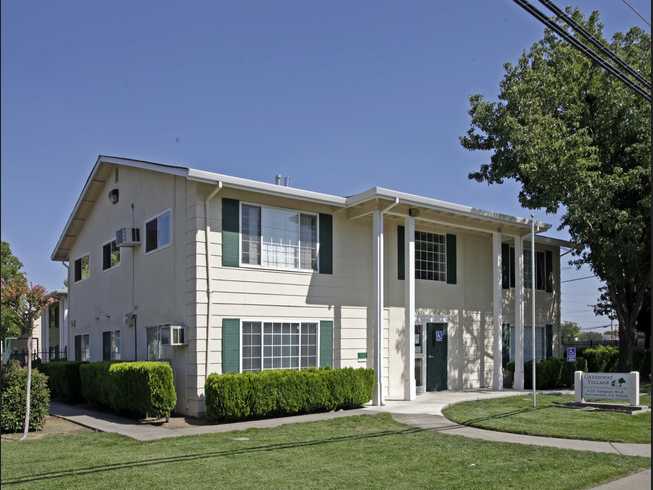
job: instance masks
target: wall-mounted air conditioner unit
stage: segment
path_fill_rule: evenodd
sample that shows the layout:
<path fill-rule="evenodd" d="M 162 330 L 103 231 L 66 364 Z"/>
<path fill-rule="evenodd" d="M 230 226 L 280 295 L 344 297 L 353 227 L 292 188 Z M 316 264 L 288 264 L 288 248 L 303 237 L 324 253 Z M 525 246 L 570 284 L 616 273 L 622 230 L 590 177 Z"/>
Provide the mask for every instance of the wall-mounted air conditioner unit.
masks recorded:
<path fill-rule="evenodd" d="M 185 327 L 181 325 L 161 325 L 160 328 L 160 333 L 161 345 L 181 346 L 186 344 L 185 339 Z"/>
<path fill-rule="evenodd" d="M 118 247 L 132 247 L 136 246 L 140 244 L 140 228 L 131 228 L 125 227 L 116 231 L 116 243 Z"/>

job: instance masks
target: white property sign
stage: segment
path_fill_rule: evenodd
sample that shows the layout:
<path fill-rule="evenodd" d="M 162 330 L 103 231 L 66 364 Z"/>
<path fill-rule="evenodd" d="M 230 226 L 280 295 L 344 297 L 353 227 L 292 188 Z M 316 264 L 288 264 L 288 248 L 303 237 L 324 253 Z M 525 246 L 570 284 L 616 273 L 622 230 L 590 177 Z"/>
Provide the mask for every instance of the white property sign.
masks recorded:
<path fill-rule="evenodd" d="M 592 400 L 624 400 L 629 401 L 631 406 L 639 406 L 639 372 L 621 373 L 587 373 L 580 371 L 575 371 L 575 386 L 576 402 L 582 402 Z"/>

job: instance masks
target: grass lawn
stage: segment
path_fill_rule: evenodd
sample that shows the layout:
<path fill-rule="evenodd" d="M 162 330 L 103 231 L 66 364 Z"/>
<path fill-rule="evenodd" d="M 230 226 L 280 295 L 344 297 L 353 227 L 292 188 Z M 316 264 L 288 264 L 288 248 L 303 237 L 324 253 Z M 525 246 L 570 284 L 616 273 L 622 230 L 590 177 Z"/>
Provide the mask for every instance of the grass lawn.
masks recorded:
<path fill-rule="evenodd" d="M 163 487 L 169 488 L 320 487 L 348 487 L 525 488 L 550 487 L 575 489 L 587 487 L 643 469 L 651 464 L 649 459 L 498 443 L 475 440 L 407 427 L 382 414 L 374 416 L 351 416 L 320 422 L 289 425 L 271 429 L 252 429 L 248 431 L 188 437 L 141 443 L 112 434 L 82 433 L 49 436 L 26 442 L 2 441 L 2 488 L 140 488 Z"/>
<path fill-rule="evenodd" d="M 617 442 L 651 443 L 651 414 L 634 415 L 606 412 L 592 412 L 574 409 L 556 407 L 553 402 L 566 402 L 575 400 L 573 395 L 566 396 L 538 394 L 538 409 L 533 409 L 531 396 L 521 396 L 468 402 L 452 405 L 444 410 L 445 416 L 455 422 L 476 427 L 515 433 Z M 650 395 L 641 395 L 641 403 L 650 406 Z"/>

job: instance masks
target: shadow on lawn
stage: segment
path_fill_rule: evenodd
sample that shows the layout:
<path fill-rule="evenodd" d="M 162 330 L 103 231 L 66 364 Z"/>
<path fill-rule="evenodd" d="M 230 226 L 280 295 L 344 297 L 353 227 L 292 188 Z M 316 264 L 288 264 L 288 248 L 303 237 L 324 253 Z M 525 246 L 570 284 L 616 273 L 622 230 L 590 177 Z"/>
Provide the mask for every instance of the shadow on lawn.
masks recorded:
<path fill-rule="evenodd" d="M 154 458 L 138 461 L 132 461 L 58 471 L 47 472 L 21 477 L 4 479 L 0 482 L 3 486 L 8 485 L 19 484 L 82 475 L 167 463 L 197 460 L 209 458 L 242 455 L 253 453 L 313 446 L 332 443 L 361 440 L 397 435 L 407 435 L 432 430 L 427 428 L 409 428 L 401 430 L 394 430 L 374 432 L 366 434 L 342 436 L 324 439 L 273 444 L 237 449 L 189 454 L 158 458 Z M 449 425 L 446 429 L 454 427 Z"/>
<path fill-rule="evenodd" d="M 509 417 L 523 413 L 542 410 L 552 408 L 552 406 L 538 406 L 537 408 L 529 407 L 502 413 L 465 420 L 459 423 L 462 425 L 467 426 L 472 426 L 481 422 L 497 419 L 505 418 Z"/>

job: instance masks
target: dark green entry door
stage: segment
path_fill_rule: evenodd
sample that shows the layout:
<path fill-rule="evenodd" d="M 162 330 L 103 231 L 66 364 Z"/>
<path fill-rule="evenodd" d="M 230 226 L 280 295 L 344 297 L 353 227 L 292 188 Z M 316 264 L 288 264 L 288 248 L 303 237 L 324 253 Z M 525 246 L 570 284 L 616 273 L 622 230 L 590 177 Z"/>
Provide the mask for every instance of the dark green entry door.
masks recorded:
<path fill-rule="evenodd" d="M 426 337 L 427 355 L 427 370 L 426 391 L 441 391 L 447 389 L 447 325 L 444 323 L 427 323 L 427 333 Z"/>

